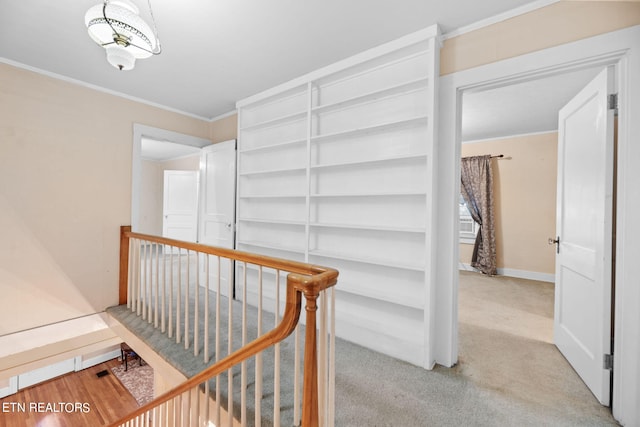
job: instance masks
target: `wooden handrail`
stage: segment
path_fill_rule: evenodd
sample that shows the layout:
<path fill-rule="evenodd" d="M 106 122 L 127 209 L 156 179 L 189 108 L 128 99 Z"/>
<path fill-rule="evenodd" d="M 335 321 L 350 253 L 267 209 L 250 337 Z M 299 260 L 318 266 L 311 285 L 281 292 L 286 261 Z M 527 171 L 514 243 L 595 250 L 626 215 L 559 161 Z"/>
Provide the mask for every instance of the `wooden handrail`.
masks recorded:
<path fill-rule="evenodd" d="M 126 242 L 131 238 L 136 238 L 144 241 L 177 247 L 197 252 L 233 259 L 237 261 L 241 261 L 287 271 L 304 275 L 315 275 L 331 271 L 335 272 L 337 278 L 337 271 L 332 269 L 315 265 L 285 259 L 266 256 L 230 249 L 205 245 L 204 244 L 182 241 L 169 238 L 139 233 L 130 231 L 130 226 L 122 226 L 121 231 Z"/>
<path fill-rule="evenodd" d="M 338 271 L 334 269 L 277 258 L 269 257 L 230 249 L 215 247 L 156 236 L 132 232 L 130 226 L 121 226 L 120 278 L 119 291 L 121 304 L 126 303 L 129 255 L 129 240 L 134 238 L 149 242 L 177 247 L 198 252 L 227 258 L 290 272 L 287 276 L 285 310 L 281 321 L 274 329 L 239 349 L 197 374 L 178 386 L 156 398 L 120 420 L 110 424 L 110 427 L 117 427 L 134 418 L 172 399 L 229 369 L 288 337 L 295 329 L 300 318 L 302 295 L 306 300 L 306 330 L 303 385 L 303 400 L 302 427 L 318 427 L 318 382 L 316 328 L 317 299 L 321 292 L 337 283 Z"/>

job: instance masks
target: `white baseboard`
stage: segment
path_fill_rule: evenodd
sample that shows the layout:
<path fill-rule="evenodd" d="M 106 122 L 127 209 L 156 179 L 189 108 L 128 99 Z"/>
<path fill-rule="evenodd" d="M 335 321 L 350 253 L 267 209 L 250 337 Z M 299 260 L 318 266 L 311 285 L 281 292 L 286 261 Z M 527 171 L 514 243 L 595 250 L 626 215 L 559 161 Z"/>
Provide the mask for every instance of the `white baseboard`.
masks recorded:
<path fill-rule="evenodd" d="M 118 349 L 109 351 L 99 355 L 86 359 L 82 356 L 77 356 L 75 363 L 75 371 L 79 371 L 99 364 L 113 359 L 121 356 L 121 352 L 119 348 Z"/>
<path fill-rule="evenodd" d="M 498 268 L 497 271 L 498 275 L 503 275 L 503 276 L 533 280 L 546 282 L 555 283 L 555 274 L 545 273 L 530 271 L 507 268 Z M 478 271 L 472 267 L 468 264 L 463 263 L 459 263 L 459 270 L 468 271 Z"/>
<path fill-rule="evenodd" d="M 15 376 L 6 380 L 7 384 L 5 387 L 0 387 L 0 399 L 16 393 L 17 393 L 18 389 L 18 378 L 19 377 Z"/>

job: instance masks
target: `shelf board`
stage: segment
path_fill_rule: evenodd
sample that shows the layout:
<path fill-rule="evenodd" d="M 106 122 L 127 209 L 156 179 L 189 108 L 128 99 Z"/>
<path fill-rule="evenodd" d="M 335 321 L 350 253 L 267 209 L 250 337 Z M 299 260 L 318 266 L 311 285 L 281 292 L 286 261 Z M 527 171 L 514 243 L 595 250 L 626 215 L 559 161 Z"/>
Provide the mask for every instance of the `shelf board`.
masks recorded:
<path fill-rule="evenodd" d="M 383 292 L 374 290 L 369 287 L 343 281 L 339 281 L 335 289 L 337 291 L 374 299 L 406 307 L 417 309 L 424 309 L 424 301 L 420 299 L 415 298 L 415 295 L 409 296 L 400 296 L 393 292 Z"/>
<path fill-rule="evenodd" d="M 302 249 L 298 249 L 287 247 L 280 245 L 270 243 L 253 241 L 246 241 L 238 240 L 237 243 L 241 245 L 261 248 L 282 251 L 294 253 L 303 254 L 306 252 Z"/>
<path fill-rule="evenodd" d="M 317 250 L 310 250 L 308 255 L 313 256 L 343 260 L 354 262 L 384 266 L 407 270 L 424 271 L 425 267 L 422 265 L 407 263 L 403 263 L 391 262 L 385 259 L 362 258 L 349 255 Z"/>
<path fill-rule="evenodd" d="M 274 150 L 284 148 L 287 146 L 306 143 L 307 139 L 305 138 L 300 138 L 298 139 L 292 140 L 264 146 L 248 148 L 240 149 L 239 152 L 241 154 L 257 152 L 261 151 Z"/>
<path fill-rule="evenodd" d="M 386 193 L 344 193 L 322 194 L 318 193 L 309 195 L 312 198 L 341 198 L 364 197 L 391 197 L 414 196 L 426 196 L 426 192 L 390 192 Z"/>
<path fill-rule="evenodd" d="M 240 131 L 253 131 L 268 127 L 275 126 L 284 123 L 301 119 L 307 117 L 307 110 L 303 110 L 305 111 L 301 111 L 285 115 L 253 124 L 251 125 L 240 128 Z"/>
<path fill-rule="evenodd" d="M 286 173 L 302 172 L 306 172 L 306 167 L 298 167 L 294 168 L 286 168 L 266 170 L 253 171 L 247 172 L 243 172 L 239 173 L 239 176 L 265 175 L 271 174 Z"/>
<path fill-rule="evenodd" d="M 312 165 L 311 169 L 331 168 L 335 168 L 351 166 L 360 165 L 370 164 L 383 163 L 406 160 L 421 159 L 425 159 L 426 161 L 427 155 L 425 154 L 411 154 L 409 155 L 405 155 L 385 158 L 355 161 L 335 163 L 329 164 L 322 164 Z"/>
<path fill-rule="evenodd" d="M 248 218 L 247 218 L 239 218 L 238 221 L 243 222 L 247 222 L 265 224 L 286 225 L 303 226 L 307 223 L 303 221 L 292 221 L 273 219 Z"/>
<path fill-rule="evenodd" d="M 321 113 L 340 109 L 384 98 L 406 94 L 418 90 L 427 88 L 428 84 L 428 78 L 425 77 L 400 84 L 379 89 L 329 104 L 320 105 L 312 108 L 312 113 Z"/>
<path fill-rule="evenodd" d="M 310 225 L 311 227 L 322 228 L 327 228 L 348 229 L 370 231 L 398 232 L 407 233 L 424 233 L 426 232 L 425 228 L 415 227 L 404 227 L 365 225 L 357 224 L 359 225 L 347 224 L 336 224 L 312 222 Z"/>
<path fill-rule="evenodd" d="M 274 194 L 262 194 L 260 195 L 243 195 L 239 196 L 239 199 L 279 199 L 300 198 L 305 199 L 307 195 L 299 195 L 291 194 L 293 195 L 288 195 L 280 194 L 282 195 Z"/>
<path fill-rule="evenodd" d="M 408 119 L 400 120 L 367 127 L 347 130 L 328 134 L 312 136 L 310 141 L 315 143 L 333 140 L 340 138 L 348 138 L 371 133 L 381 133 L 387 131 L 395 130 L 427 124 L 428 120 L 428 116 L 419 116 Z"/>

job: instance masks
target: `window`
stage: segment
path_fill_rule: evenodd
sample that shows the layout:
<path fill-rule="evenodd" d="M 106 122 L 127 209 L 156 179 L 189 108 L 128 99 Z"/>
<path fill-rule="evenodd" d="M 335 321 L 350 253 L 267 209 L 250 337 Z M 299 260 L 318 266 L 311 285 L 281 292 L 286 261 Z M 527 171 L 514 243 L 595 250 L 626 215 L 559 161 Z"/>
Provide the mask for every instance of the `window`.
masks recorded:
<path fill-rule="evenodd" d="M 460 243 L 467 243 L 471 244 L 475 243 L 476 236 L 479 228 L 479 226 L 473 219 L 470 214 L 464 199 L 462 195 L 459 195 L 459 215 Z"/>

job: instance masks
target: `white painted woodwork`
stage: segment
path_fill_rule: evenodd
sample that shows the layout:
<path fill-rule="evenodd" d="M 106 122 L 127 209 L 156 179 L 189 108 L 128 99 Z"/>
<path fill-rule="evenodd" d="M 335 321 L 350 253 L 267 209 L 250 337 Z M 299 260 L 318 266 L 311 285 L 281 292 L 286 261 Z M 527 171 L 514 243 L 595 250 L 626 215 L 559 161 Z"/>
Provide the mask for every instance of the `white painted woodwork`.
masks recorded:
<path fill-rule="evenodd" d="M 0 399 L 13 394 L 17 393 L 18 389 L 18 379 L 17 375 L 12 377 L 0 380 Z"/>
<path fill-rule="evenodd" d="M 431 208 L 433 193 L 432 171 L 433 123 L 439 47 L 437 27 L 431 27 L 311 73 L 295 80 L 239 102 L 238 191 L 238 213 L 237 248 L 244 250 L 335 267 L 340 270 L 340 282 L 336 289 L 336 334 L 349 340 L 421 366 L 430 367 L 428 339 L 430 316 L 426 308 L 425 280 L 430 274 Z M 265 286 L 265 298 L 274 300 L 273 286 Z M 265 284 L 275 279 L 274 275 L 265 274 Z M 255 298 L 250 292 L 247 297 L 252 304 Z"/>
<path fill-rule="evenodd" d="M 235 198 L 236 160 L 236 140 L 231 140 L 206 147 L 201 150 L 200 176 L 202 192 L 200 202 L 200 217 L 199 242 L 204 244 L 221 247 L 234 248 Z"/>
<path fill-rule="evenodd" d="M 434 331 L 431 342 L 434 352 L 434 362 L 451 367 L 458 361 L 457 323 L 458 259 L 458 223 L 457 216 L 460 174 L 460 130 L 461 92 L 496 87 L 582 67 L 616 65 L 619 96 L 617 178 L 615 327 L 613 387 L 613 415 L 623 425 L 636 425 L 640 423 L 639 391 L 640 387 L 640 364 L 638 364 L 640 327 L 640 289 L 637 285 L 637 261 L 640 257 L 640 247 L 637 243 L 640 232 L 637 214 L 640 210 L 640 194 L 637 190 L 640 174 L 637 161 L 640 157 L 640 145 L 636 143 L 640 130 L 640 122 L 636 119 L 640 111 L 640 25 L 628 28 L 444 76 L 440 78 L 437 165 L 437 178 L 438 190 L 434 215 L 438 225 L 434 244 L 437 249 L 435 266 L 436 274 L 429 286 L 433 291 Z"/>
<path fill-rule="evenodd" d="M 199 227 L 199 242 L 208 245 L 233 249 L 235 244 L 236 166 L 236 140 L 230 140 L 203 148 L 201 152 L 200 171 L 200 180 L 201 189 Z M 223 295 L 228 295 L 229 268 L 219 269 L 217 260 L 210 258 L 207 264 L 209 280 L 209 286 L 213 288 L 219 276 L 222 284 Z M 206 260 L 202 259 L 200 273 L 204 274 Z"/>
<path fill-rule="evenodd" d="M 165 170 L 164 175 L 163 202 L 163 236 L 180 240 L 195 242 L 197 239 L 198 203 L 198 171 L 183 171 Z"/>
<path fill-rule="evenodd" d="M 18 375 L 18 390 L 20 390 L 41 382 L 75 371 L 75 358 L 71 358 L 59 362 Z"/>
<path fill-rule="evenodd" d="M 556 258 L 556 280 L 554 326 L 554 342 L 599 401 L 606 406 L 610 403 L 610 371 L 603 367 L 604 354 L 611 354 L 611 296 L 613 161 L 613 130 L 614 111 L 608 108 L 608 95 L 613 93 L 614 78 L 613 67 L 603 70 L 559 111 L 557 209 L 556 231 L 559 238 L 559 248 Z"/>

